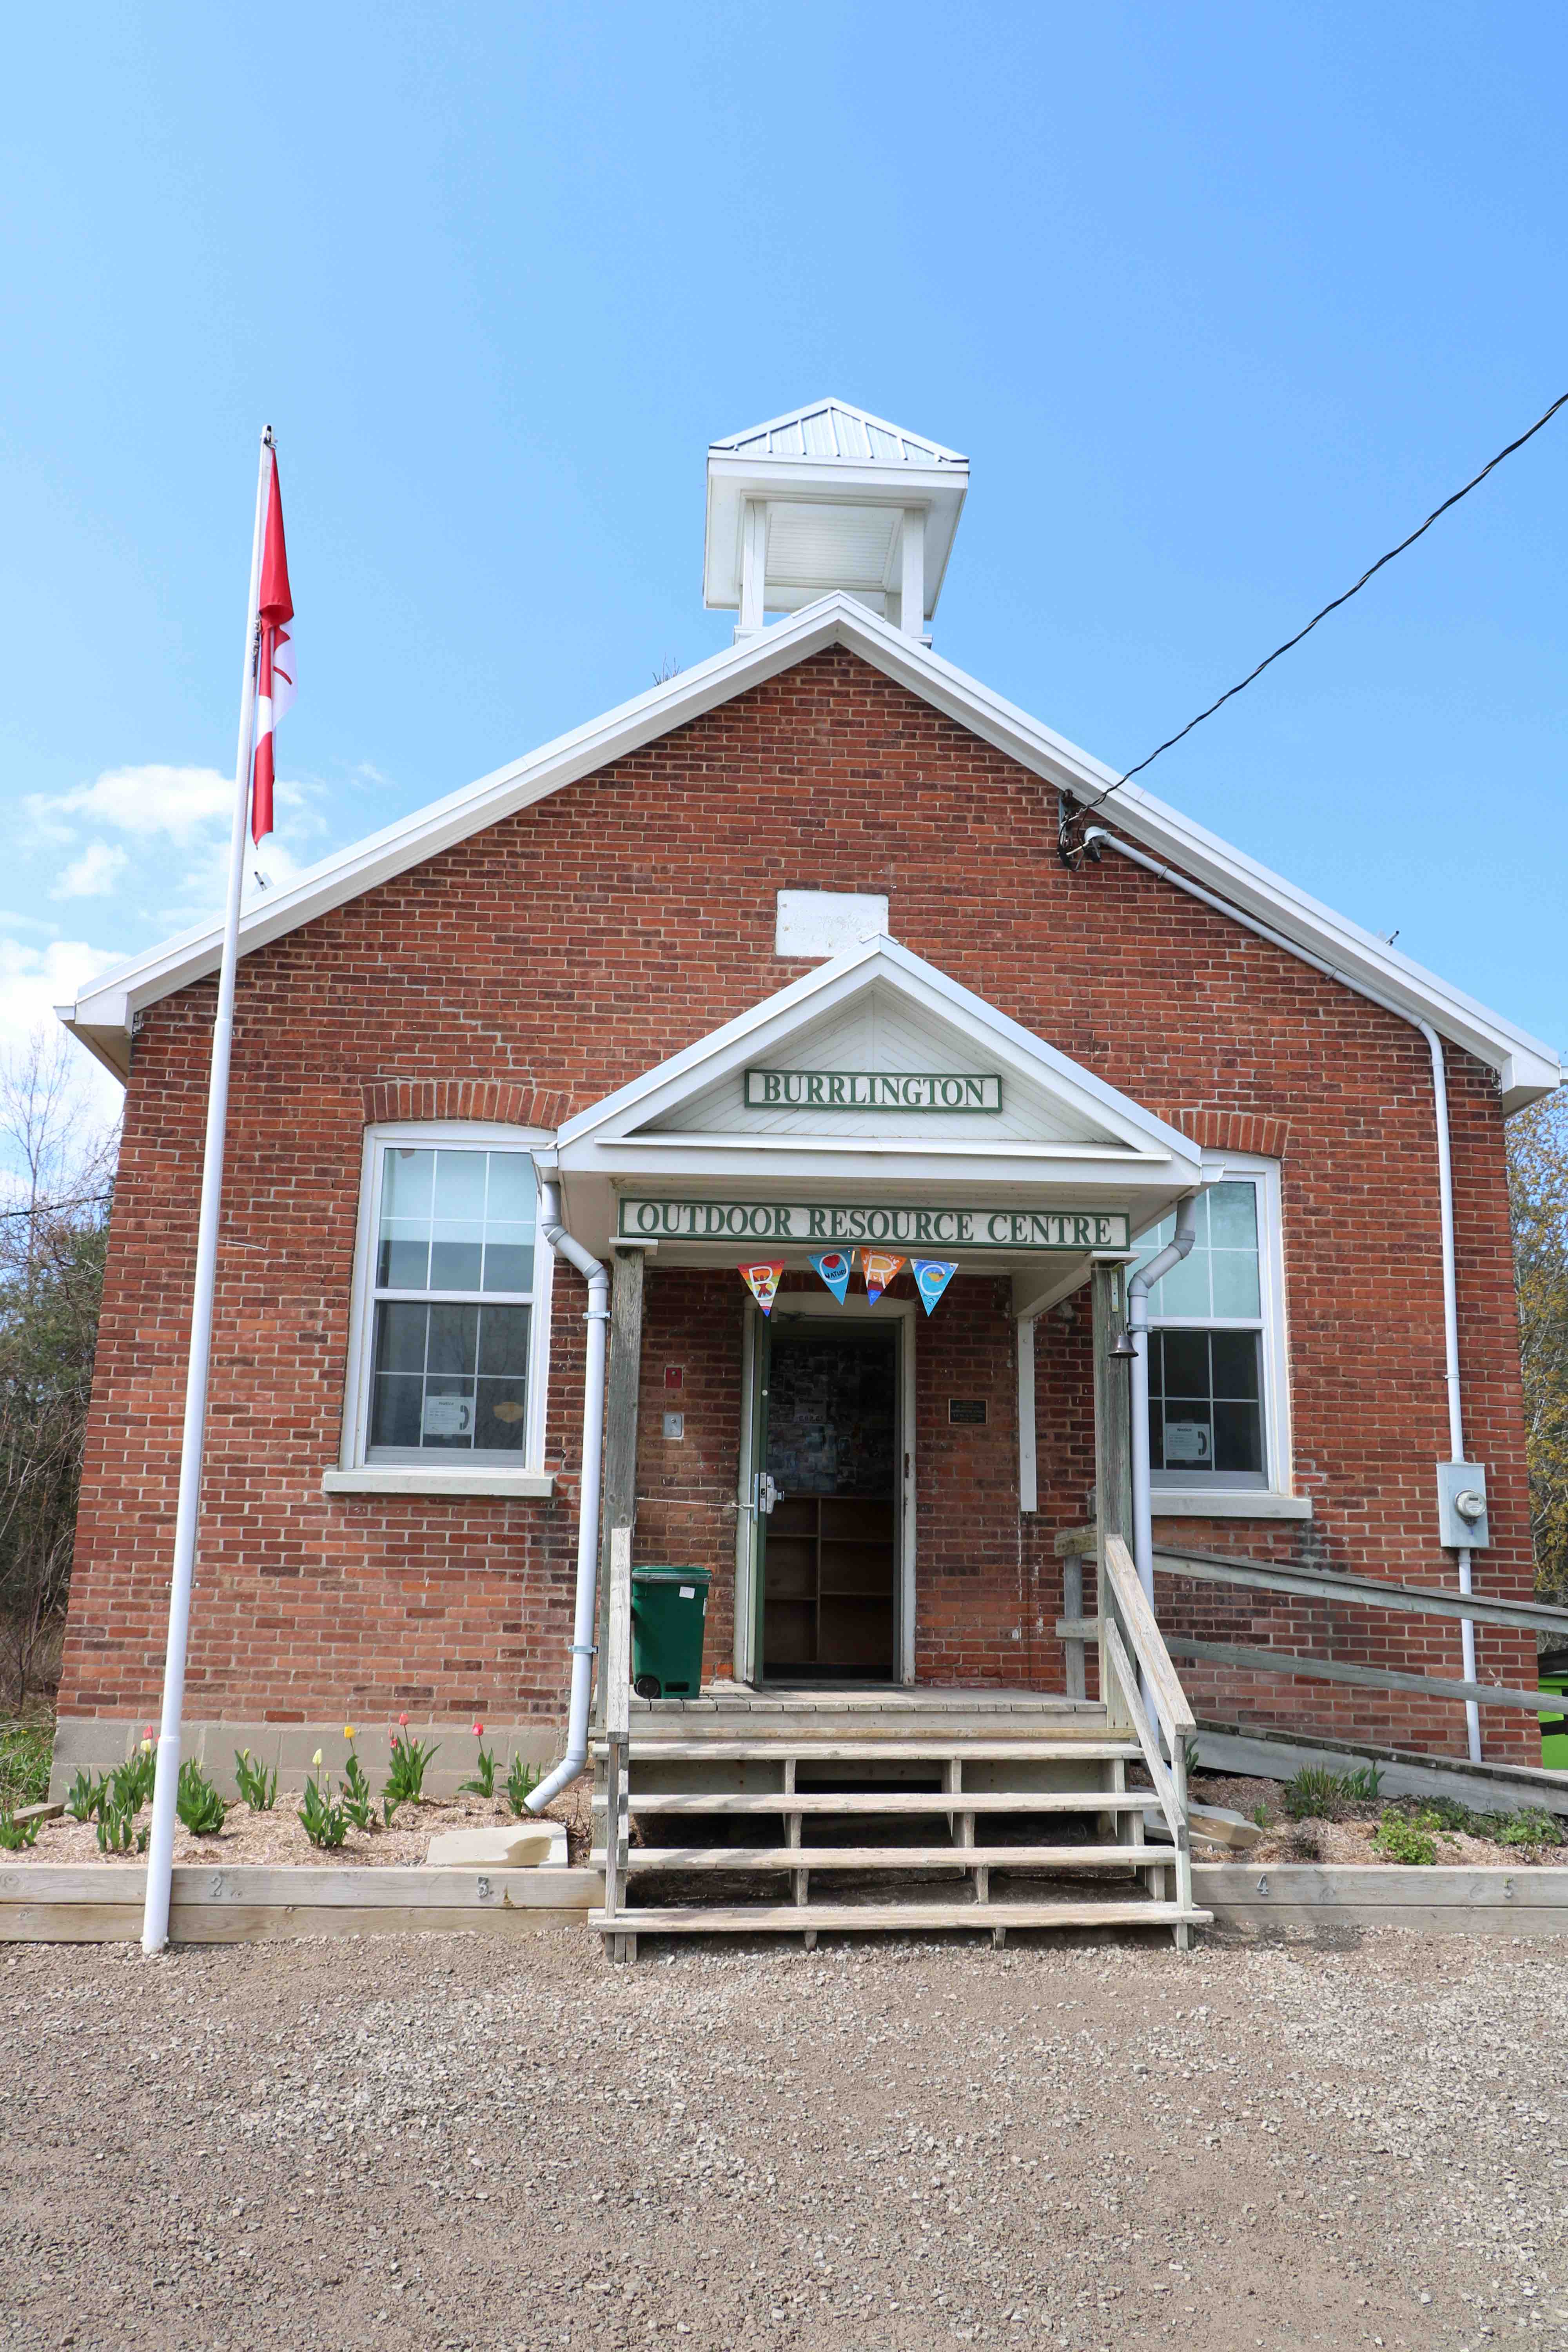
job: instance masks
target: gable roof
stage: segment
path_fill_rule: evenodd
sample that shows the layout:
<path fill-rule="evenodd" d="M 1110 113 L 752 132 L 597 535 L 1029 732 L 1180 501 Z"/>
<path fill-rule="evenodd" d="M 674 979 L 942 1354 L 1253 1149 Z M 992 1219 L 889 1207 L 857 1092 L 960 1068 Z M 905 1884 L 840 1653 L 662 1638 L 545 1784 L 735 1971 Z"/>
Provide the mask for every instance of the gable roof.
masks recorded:
<path fill-rule="evenodd" d="M 1116 772 L 844 593 L 835 593 L 318 864 L 243 912 L 239 952 L 247 955 L 834 646 L 842 646 L 1042 779 L 1089 800 L 1118 781 Z M 1500 1073 L 1505 1108 L 1517 1109 L 1559 1086 L 1563 1074 L 1554 1051 L 1138 786 L 1121 785 L 1107 813 L 1118 830 L 1351 977 L 1365 982 Z M 95 979 L 58 1016 L 116 1076 L 128 1075 L 130 1032 L 137 1013 L 216 971 L 221 957 L 222 926 L 201 925 Z"/>
<path fill-rule="evenodd" d="M 862 464 L 968 467 L 967 458 L 923 436 L 913 434 L 851 404 L 829 397 L 710 445 L 711 450 L 738 456 L 851 460 Z"/>

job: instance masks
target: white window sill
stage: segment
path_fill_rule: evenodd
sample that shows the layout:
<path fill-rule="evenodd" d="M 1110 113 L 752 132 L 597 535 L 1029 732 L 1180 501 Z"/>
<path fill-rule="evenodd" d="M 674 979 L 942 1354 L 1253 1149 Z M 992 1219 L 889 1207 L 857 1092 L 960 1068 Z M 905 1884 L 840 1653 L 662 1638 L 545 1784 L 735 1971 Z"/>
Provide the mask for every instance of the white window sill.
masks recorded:
<path fill-rule="evenodd" d="M 322 1488 L 326 1494 L 395 1495 L 454 1496 L 550 1497 L 554 1488 L 553 1474 L 491 1468 L 464 1470 L 426 1468 L 418 1465 L 368 1465 L 349 1470 L 330 1469 L 323 1473 Z"/>
<path fill-rule="evenodd" d="M 1155 1488 L 1151 1493 L 1151 1517 L 1182 1517 L 1253 1519 L 1310 1519 L 1314 1514 L 1310 1497 L 1289 1496 L 1264 1490 L 1216 1489 L 1209 1492 Z"/>

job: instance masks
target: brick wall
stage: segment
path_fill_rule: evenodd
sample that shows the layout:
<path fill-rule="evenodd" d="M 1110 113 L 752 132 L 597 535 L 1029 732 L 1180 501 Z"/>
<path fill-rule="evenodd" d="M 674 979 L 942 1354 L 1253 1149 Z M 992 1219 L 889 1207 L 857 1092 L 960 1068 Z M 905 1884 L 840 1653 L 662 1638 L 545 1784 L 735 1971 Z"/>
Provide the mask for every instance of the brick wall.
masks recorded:
<path fill-rule="evenodd" d="M 559 1484 L 547 1502 L 324 1496 L 320 1476 L 338 1458 L 361 1138 L 368 1118 L 464 1115 L 552 1126 L 799 975 L 772 952 L 780 886 L 888 892 L 898 938 L 1105 1078 L 1207 1139 L 1282 1155 L 1297 1475 L 1318 1507 L 1312 1525 L 1184 1525 L 1190 1540 L 1436 1581 L 1453 1571 L 1435 1542 L 1434 1463 L 1447 1449 L 1431 1082 L 1425 1045 L 1407 1026 L 1116 858 L 1073 877 L 1054 858 L 1055 806 L 1041 783 L 841 649 L 832 650 L 246 959 L 240 972 L 205 1491 L 187 1701 L 191 1716 L 289 1722 L 346 1710 L 520 1719 L 560 1713 L 569 1638 L 583 1328 L 574 1275 L 558 1280 L 548 1451 Z M 65 1716 L 144 1717 L 160 1683 L 214 982 L 204 982 L 152 1009 L 134 1043 L 61 1698 Z M 984 1433 L 943 1426 L 934 1389 L 921 1395 L 921 1669 L 948 1676 L 1058 1679 L 1056 1527 L 1077 1521 L 1092 1475 L 1083 1322 L 1044 1324 L 1037 1341 L 1042 1513 L 1020 1525 L 1012 1493 L 1013 1336 L 997 1286 L 965 1276 L 921 1332 L 922 1363 L 945 1351 L 993 1408 Z M 1449 1058 L 1468 1445 L 1489 1465 L 1494 1545 L 1477 1568 L 1483 1590 L 1527 1591 L 1530 1563 L 1500 1108 L 1490 1074 L 1455 1050 Z M 721 1417 L 678 1464 L 647 1448 L 647 1541 L 667 1549 L 688 1524 L 727 1557 L 710 1489 L 732 1488 L 735 1432 Z M 1311 1719 L 1456 1744 L 1458 1713 L 1357 1698 L 1299 1685 Z M 740 1360 L 738 1283 L 689 1286 L 706 1381 Z M 1334 1639 L 1457 1672 L 1458 1636 L 1347 1616 Z M 1192 1588 L 1191 1618 L 1254 1638 L 1281 1614 Z M 1482 1673 L 1522 1675 L 1528 1643 L 1482 1632 Z M 1527 1753 L 1529 1726 L 1494 1717 L 1488 1745 Z M 721 1656 L 731 1638 L 719 1598 L 711 1637 Z M 1299 1703 L 1270 1685 L 1258 1713 Z M 663 1409 L 650 1357 L 646 1410 Z"/>

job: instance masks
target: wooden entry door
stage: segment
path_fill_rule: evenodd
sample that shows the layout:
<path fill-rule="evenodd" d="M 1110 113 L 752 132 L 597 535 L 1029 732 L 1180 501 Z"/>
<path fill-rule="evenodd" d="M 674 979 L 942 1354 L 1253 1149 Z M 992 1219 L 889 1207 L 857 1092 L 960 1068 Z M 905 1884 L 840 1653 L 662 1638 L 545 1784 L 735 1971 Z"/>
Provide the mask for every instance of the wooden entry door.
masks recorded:
<path fill-rule="evenodd" d="M 889 1682 L 898 1678 L 897 1623 L 900 1559 L 900 1327 L 791 1318 L 765 1327 L 758 1454 L 773 1492 L 773 1508 L 758 1516 L 758 1569 L 762 1600 L 762 1672 L 767 1681 L 854 1679 Z"/>

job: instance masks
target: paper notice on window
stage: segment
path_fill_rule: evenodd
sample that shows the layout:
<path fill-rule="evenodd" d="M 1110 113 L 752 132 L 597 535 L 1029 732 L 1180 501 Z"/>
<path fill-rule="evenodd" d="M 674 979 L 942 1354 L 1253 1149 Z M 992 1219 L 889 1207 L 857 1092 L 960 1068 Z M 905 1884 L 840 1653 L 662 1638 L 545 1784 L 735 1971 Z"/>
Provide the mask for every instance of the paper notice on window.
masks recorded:
<path fill-rule="evenodd" d="M 460 1396 L 427 1395 L 424 1402 L 422 1427 L 424 1436 L 446 1438 L 472 1436 L 474 1419 L 474 1404 L 471 1399 Z"/>
<path fill-rule="evenodd" d="M 1205 1423 L 1167 1421 L 1164 1427 L 1164 1456 L 1167 1466 L 1174 1465 L 1207 1465 L 1212 1459 L 1212 1441 L 1210 1425 Z"/>

